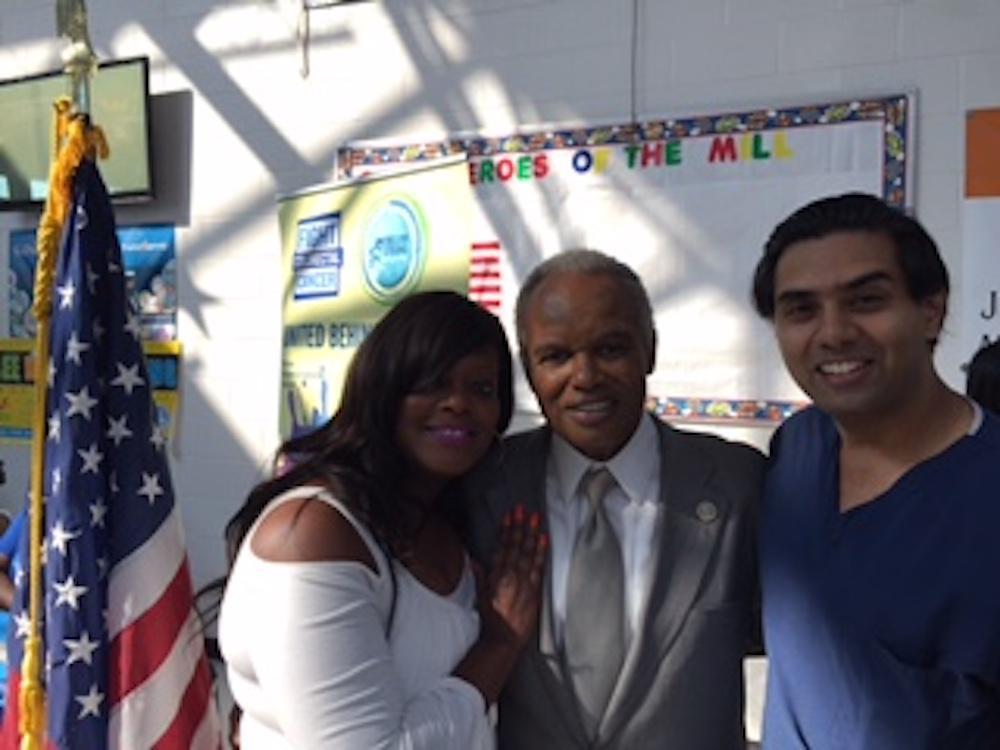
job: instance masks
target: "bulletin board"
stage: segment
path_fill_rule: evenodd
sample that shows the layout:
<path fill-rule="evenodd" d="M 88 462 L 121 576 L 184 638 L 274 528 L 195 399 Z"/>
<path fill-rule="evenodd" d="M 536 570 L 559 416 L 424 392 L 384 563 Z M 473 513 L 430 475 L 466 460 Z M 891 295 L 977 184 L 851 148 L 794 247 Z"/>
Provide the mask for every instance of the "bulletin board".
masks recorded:
<path fill-rule="evenodd" d="M 967 362 L 981 346 L 1000 340 L 1000 243 L 996 240 L 1000 234 L 1000 108 L 969 111 L 966 121 L 966 177 L 963 213 L 963 293 L 959 302 L 962 313 L 963 352 Z"/>
<path fill-rule="evenodd" d="M 514 342 L 513 309 L 519 284 L 539 261 L 569 247 L 592 247 L 618 257 L 636 270 L 650 292 L 658 333 L 656 368 L 648 382 L 651 408 L 670 420 L 771 426 L 803 403 L 805 397 L 784 371 L 769 325 L 757 319 L 749 298 L 752 272 L 773 227 L 795 209 L 818 197 L 850 191 L 874 192 L 901 209 L 911 207 L 914 96 L 902 95 L 612 125 L 529 129 L 501 136 L 462 135 L 431 142 L 398 143 L 364 142 L 349 144 L 338 156 L 343 173 L 354 176 L 464 153 L 475 199 L 469 294 L 499 314 Z M 523 380 L 519 381 L 518 404 L 534 404 Z"/>

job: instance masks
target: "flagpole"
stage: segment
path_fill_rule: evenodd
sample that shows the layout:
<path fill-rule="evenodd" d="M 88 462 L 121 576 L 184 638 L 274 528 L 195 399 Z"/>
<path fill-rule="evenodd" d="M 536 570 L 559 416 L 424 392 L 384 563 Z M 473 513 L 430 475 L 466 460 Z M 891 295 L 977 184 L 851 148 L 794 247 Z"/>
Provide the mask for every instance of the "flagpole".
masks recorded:
<path fill-rule="evenodd" d="M 43 648 L 41 625 L 43 594 L 42 548 L 44 543 L 44 507 L 45 445 L 47 437 L 47 406 L 53 285 L 61 235 L 72 202 L 73 178 L 83 158 L 93 158 L 98 150 L 106 157 L 107 147 L 101 132 L 92 133 L 89 121 L 90 103 L 90 79 L 96 66 L 96 57 L 90 44 L 83 0 L 60 0 L 57 4 L 57 31 L 71 39 L 71 45 L 64 51 L 65 69 L 70 76 L 72 100 L 64 96 L 55 102 L 49 187 L 37 237 L 37 259 L 33 311 L 37 323 L 34 365 L 35 396 L 33 413 L 30 487 L 29 574 L 29 630 L 25 640 L 19 699 L 21 750 L 43 750 L 47 721 L 45 688 L 42 682 Z"/>
<path fill-rule="evenodd" d="M 29 600 L 29 631 L 25 641 L 24 656 L 21 667 L 20 710 L 21 750 L 41 750 L 46 722 L 45 691 L 41 681 L 42 659 L 41 617 L 42 611 L 42 572 L 44 459 L 47 422 L 46 418 L 53 280 L 58 253 L 58 241 L 67 213 L 68 196 L 62 195 L 54 179 L 50 179 L 49 191 L 39 227 L 37 246 L 38 256 L 35 283 L 33 311 L 37 324 L 34 364 L 34 380 L 35 392 L 32 434 L 30 491 Z M 62 133 L 67 132 L 70 106 L 67 100 L 62 99 L 55 104 L 52 164 L 49 177 L 55 177 L 58 167 Z"/>

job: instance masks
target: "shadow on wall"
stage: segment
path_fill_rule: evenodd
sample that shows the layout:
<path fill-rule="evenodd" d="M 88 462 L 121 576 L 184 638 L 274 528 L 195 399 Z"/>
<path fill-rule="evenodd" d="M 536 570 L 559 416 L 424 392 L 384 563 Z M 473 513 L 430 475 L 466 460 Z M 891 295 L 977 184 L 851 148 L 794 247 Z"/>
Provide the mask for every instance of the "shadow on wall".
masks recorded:
<path fill-rule="evenodd" d="M 150 96 L 150 113 L 154 199 L 148 204 L 123 205 L 115 209 L 119 224 L 168 223 L 183 227 L 190 225 L 191 209 L 191 169 L 193 126 L 193 94 L 189 91 L 162 93 Z"/>
<path fill-rule="evenodd" d="M 624 40 L 630 20 L 610 3 L 581 3 L 575 23 L 555 22 L 550 3 L 508 3 L 505 9 L 484 11 L 448 0 L 347 4 L 313 14 L 309 80 L 299 79 L 299 58 L 294 23 L 286 23 L 286 30 L 260 27 L 284 23 L 278 0 L 247 4 L 244 19 L 240 5 L 192 0 L 168 6 L 137 3 L 113 17 L 97 8 L 92 10 L 92 41 L 102 58 L 128 45 L 131 55 L 148 48 L 156 59 L 150 72 L 189 82 L 190 90 L 153 95 L 151 103 L 156 199 L 149 204 L 121 206 L 116 213 L 120 224 L 167 223 L 193 230 L 181 249 L 179 303 L 186 321 L 203 340 L 201 359 L 221 356 L 207 345 L 235 333 L 233 329 L 208 325 L 213 315 L 251 304 L 190 270 L 195 264 L 227 263 L 234 237 L 256 237 L 255 221 L 276 216 L 275 195 L 327 180 L 339 147 L 346 141 L 397 136 L 422 116 L 432 115 L 441 130 L 452 133 L 482 130 L 491 104 L 475 94 L 484 76 L 497 87 L 497 102 L 515 122 L 615 121 L 624 119 L 636 102 L 630 100 L 630 62 L 623 46 L 598 55 L 578 35 L 592 33 L 594 43 L 619 33 Z M 192 554 L 222 560 L 222 527 L 258 474 L 261 457 L 250 452 L 276 437 L 237 434 L 240 415 L 259 409 L 215 388 L 207 371 L 196 381 L 189 349 L 182 368 L 181 460 L 173 462 L 179 501 L 193 545 L 200 535 L 214 550 Z M 356 33 L 366 28 L 383 28 L 405 51 L 415 80 L 400 83 L 398 71 L 373 74 L 372 99 L 358 102 L 357 116 L 340 115 L 325 135 L 302 141 L 300 131 L 267 107 L 274 78 L 243 62 L 253 56 L 277 61 L 271 72 L 329 102 L 331 85 L 353 60 L 366 59 L 386 43 L 385 35 Z M 207 222 L 191 218 L 205 207 L 192 205 L 193 175 L 202 174 L 191 161 L 205 144 L 195 142 L 194 118 L 210 111 L 222 121 L 220 148 L 257 161 L 267 177 L 258 185 L 232 184 L 233 199 Z M 540 250 L 521 236 L 501 236 L 518 280 L 540 260 Z M 18 9 L 5 19 L 5 44 L 38 41 L 41 26 Z M 247 24 L 242 36 L 210 33 L 204 28 L 222 13 Z M 275 360 L 269 345 L 245 361 L 246 368 L 280 368 L 280 341 L 274 341 Z M 655 305 L 680 293 L 667 284 L 649 290 Z M 519 207 L 509 199 L 499 199 L 491 209 L 516 216 Z M 542 68 L 573 70 L 555 86 L 553 75 L 538 75 Z M 543 195 L 554 223 L 560 210 L 557 195 Z M 671 229 L 664 216 L 646 216 L 651 225 L 667 234 Z M 500 32 L 504 23 L 539 32 L 512 36 Z M 231 455 L 209 460 L 219 443 L 228 443 Z M 28 476 L 26 458 L 11 467 L 13 476 Z M 470 54 L 456 57 L 452 42 L 459 37 Z M 220 571 L 194 566 L 199 582 Z M 131 41 L 137 29 L 145 38 L 140 50 Z M 278 387 L 266 407 L 277 413 Z M 51 62 L 57 65 L 58 45 L 53 36 Z M 276 320 L 273 334 L 280 340 L 280 326 Z M 452 36 L 437 33 L 445 25 Z"/>

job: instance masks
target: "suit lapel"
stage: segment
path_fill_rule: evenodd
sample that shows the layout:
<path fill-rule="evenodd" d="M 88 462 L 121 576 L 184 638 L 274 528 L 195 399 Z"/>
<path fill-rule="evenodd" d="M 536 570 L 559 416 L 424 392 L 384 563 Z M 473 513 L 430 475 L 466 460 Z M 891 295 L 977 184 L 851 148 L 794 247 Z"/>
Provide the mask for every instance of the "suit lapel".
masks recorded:
<path fill-rule="evenodd" d="M 725 512 L 719 505 L 724 501 L 711 493 L 708 483 L 716 468 L 712 459 L 681 433 L 658 422 L 661 453 L 660 497 L 664 504 L 651 585 L 646 605 L 643 624 L 633 640 L 601 725 L 600 736 L 610 737 L 632 713 L 631 706 L 644 698 L 651 686 L 648 674 L 657 669 L 664 655 L 672 646 L 695 601 L 707 566 L 718 541 Z"/>

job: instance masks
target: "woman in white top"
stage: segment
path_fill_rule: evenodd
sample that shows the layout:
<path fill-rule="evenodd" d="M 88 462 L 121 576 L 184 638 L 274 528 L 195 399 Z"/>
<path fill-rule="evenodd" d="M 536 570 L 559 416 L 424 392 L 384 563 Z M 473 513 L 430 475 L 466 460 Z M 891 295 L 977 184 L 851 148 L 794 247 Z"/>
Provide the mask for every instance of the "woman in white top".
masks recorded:
<path fill-rule="evenodd" d="M 472 750 L 495 747 L 488 712 L 536 622 L 546 541 L 538 519 L 516 511 L 508 521 L 490 579 L 481 582 L 477 606 L 476 577 L 446 509 L 456 480 L 473 468 L 508 425 L 512 408 L 511 358 L 505 335 L 496 318 L 462 296 L 448 292 L 429 292 L 408 297 L 388 313 L 359 348 L 347 374 L 339 412 L 317 432 L 290 440 L 278 452 L 293 464 L 289 471 L 257 486 L 226 529 L 236 555 L 221 606 L 219 637 L 233 695 L 243 712 L 240 730 L 241 750 L 390 750 Z"/>

